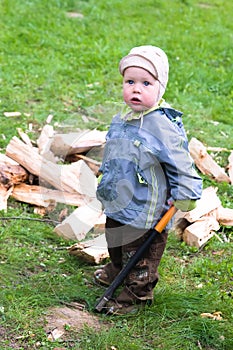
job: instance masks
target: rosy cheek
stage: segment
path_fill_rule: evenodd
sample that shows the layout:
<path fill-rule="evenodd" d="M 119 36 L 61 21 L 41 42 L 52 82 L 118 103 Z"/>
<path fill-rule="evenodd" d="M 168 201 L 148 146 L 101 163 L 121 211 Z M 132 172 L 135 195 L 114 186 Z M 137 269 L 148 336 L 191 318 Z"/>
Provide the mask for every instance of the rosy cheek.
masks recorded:
<path fill-rule="evenodd" d="M 123 90 L 123 96 L 124 100 L 127 100 L 129 96 L 129 94 L 127 90 Z"/>

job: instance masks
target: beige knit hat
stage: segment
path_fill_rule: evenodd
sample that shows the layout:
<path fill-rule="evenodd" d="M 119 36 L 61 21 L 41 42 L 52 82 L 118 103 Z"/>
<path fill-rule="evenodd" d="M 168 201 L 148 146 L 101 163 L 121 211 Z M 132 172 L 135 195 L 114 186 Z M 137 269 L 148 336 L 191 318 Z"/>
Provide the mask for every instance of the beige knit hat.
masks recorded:
<path fill-rule="evenodd" d="M 146 70 L 151 74 L 159 81 L 160 85 L 160 93 L 159 100 L 165 92 L 168 80 L 169 66 L 168 60 L 167 56 L 163 50 L 158 47 L 148 45 L 144 46 L 135 47 L 130 50 L 129 54 L 121 59 L 119 66 L 119 72 L 123 75 L 126 68 L 134 66 L 134 67 L 138 67 L 142 68 Z"/>

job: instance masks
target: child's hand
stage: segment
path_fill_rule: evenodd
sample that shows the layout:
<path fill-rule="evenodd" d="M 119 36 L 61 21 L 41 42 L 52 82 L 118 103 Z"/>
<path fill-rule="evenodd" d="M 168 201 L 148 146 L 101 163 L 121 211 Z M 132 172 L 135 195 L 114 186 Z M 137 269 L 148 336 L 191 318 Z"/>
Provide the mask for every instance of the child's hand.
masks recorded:
<path fill-rule="evenodd" d="M 174 202 L 174 206 L 178 209 L 184 212 L 190 211 L 196 208 L 196 200 L 177 200 Z"/>
<path fill-rule="evenodd" d="M 103 176 L 104 175 L 100 172 L 98 172 L 96 176 L 97 177 L 98 185 L 100 183 Z"/>

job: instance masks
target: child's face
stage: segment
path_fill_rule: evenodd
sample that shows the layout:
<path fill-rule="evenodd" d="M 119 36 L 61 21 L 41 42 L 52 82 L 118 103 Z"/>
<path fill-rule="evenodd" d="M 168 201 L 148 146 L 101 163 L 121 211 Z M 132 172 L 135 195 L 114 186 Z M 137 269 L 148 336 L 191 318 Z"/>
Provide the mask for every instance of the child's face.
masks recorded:
<path fill-rule="evenodd" d="M 142 68 L 136 67 L 130 67 L 125 70 L 123 80 L 123 97 L 125 102 L 132 110 L 136 112 L 140 112 L 151 108 L 155 106 L 158 102 L 159 91 L 160 85 L 158 81 L 148 72 Z"/>

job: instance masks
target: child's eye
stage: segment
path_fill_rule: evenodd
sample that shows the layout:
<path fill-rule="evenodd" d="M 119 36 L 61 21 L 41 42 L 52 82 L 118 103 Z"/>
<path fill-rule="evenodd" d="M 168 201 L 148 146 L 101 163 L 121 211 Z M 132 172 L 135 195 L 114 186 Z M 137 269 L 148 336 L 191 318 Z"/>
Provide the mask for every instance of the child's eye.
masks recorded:
<path fill-rule="evenodd" d="M 128 84 L 131 85 L 133 85 L 134 81 L 132 80 L 128 80 Z"/>
<path fill-rule="evenodd" d="M 151 84 L 147 81 L 143 81 L 145 82 L 143 83 L 145 86 L 149 86 Z"/>

